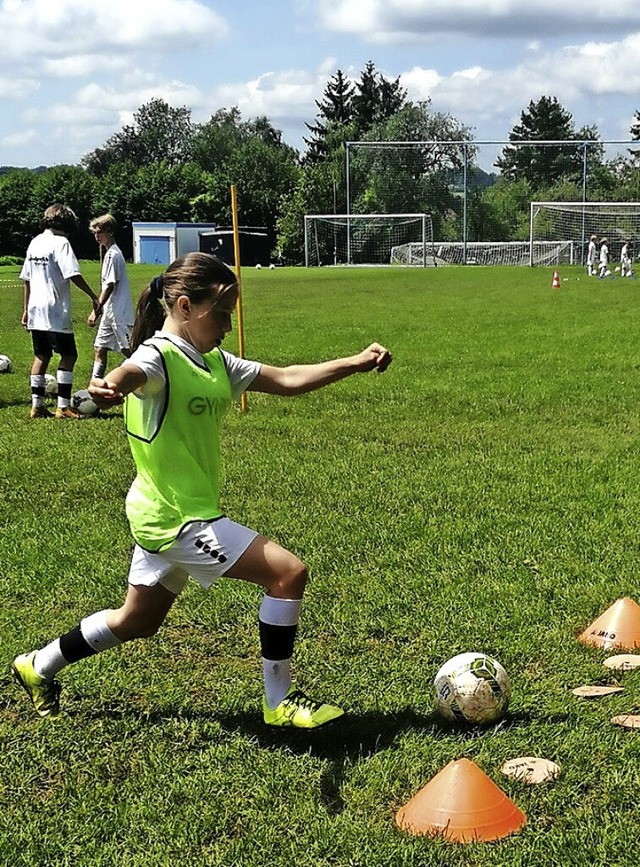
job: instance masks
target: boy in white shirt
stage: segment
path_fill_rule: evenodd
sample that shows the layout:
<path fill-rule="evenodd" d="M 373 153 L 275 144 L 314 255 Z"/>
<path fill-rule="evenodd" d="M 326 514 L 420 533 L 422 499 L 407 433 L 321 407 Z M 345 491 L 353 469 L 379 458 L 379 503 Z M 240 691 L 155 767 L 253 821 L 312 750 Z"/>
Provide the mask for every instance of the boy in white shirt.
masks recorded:
<path fill-rule="evenodd" d="M 69 234 L 77 229 L 78 223 L 75 213 L 66 205 L 54 204 L 45 210 L 41 224 L 42 232 L 30 242 L 19 278 L 24 281 L 24 307 L 21 324 L 31 332 L 34 355 L 30 378 L 32 404 L 29 418 L 35 419 L 52 417 L 52 413 L 44 406 L 46 372 L 54 351 L 61 356 L 57 371 L 57 400 L 56 419 L 79 419 L 79 415 L 70 407 L 74 366 L 78 355 L 72 326 L 70 280 L 92 300 L 93 314 L 101 312 L 99 300 L 81 274 L 78 262 L 68 239 Z"/>
<path fill-rule="evenodd" d="M 109 351 L 116 351 L 128 358 L 130 354 L 130 337 L 134 319 L 134 313 L 124 256 L 115 242 L 115 236 L 117 225 L 115 218 L 109 213 L 91 220 L 90 227 L 99 245 L 103 247 L 105 252 L 102 264 L 100 301 L 102 310 L 102 317 L 94 344 L 94 361 L 92 378 L 103 378 L 106 369 Z M 87 321 L 92 328 L 96 322 L 96 314 L 93 310 Z"/>
<path fill-rule="evenodd" d="M 596 242 L 597 238 L 596 235 L 591 235 L 588 247 L 587 262 L 588 276 L 596 276 Z"/>
<path fill-rule="evenodd" d="M 600 243 L 599 266 L 599 279 L 602 279 L 606 276 L 611 276 L 611 273 L 609 269 L 609 259 L 608 238 L 602 238 Z"/>
<path fill-rule="evenodd" d="M 629 253 L 629 241 L 625 241 L 621 250 L 620 271 L 621 277 L 632 277 L 632 266 L 631 257 Z"/>

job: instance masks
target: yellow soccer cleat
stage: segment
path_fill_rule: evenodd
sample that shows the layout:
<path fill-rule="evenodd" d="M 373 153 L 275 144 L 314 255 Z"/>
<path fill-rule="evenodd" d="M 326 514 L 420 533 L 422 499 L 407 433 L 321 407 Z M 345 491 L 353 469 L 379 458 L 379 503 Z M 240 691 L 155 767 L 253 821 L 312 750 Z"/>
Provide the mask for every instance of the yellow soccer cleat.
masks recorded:
<path fill-rule="evenodd" d="M 57 716 L 59 712 L 59 697 L 61 689 L 61 684 L 57 680 L 47 681 L 35 672 L 33 665 L 36 651 L 20 655 L 12 662 L 11 669 L 16 679 L 29 696 L 37 713 L 42 717 Z"/>
<path fill-rule="evenodd" d="M 290 727 L 306 729 L 313 729 L 327 724 L 343 716 L 344 712 L 340 707 L 315 701 L 292 687 L 279 705 L 273 709 L 269 708 L 265 698 L 263 701 L 264 722 L 268 725 L 280 727 Z"/>

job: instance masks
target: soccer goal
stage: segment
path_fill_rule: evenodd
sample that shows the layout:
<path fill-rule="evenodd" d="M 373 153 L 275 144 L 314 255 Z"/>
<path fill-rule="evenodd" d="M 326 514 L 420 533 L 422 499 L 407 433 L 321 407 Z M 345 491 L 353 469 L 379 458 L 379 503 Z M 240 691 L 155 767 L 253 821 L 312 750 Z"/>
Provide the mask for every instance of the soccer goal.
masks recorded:
<path fill-rule="evenodd" d="M 419 249 L 412 262 L 394 264 L 412 264 L 426 266 L 428 249 L 433 239 L 432 216 L 424 213 L 402 214 L 312 214 L 304 216 L 305 265 L 308 267 L 334 265 L 392 265 L 392 252 L 397 247 L 408 244 L 416 244 Z"/>
<path fill-rule="evenodd" d="M 559 241 L 536 241 L 532 248 L 529 241 L 498 242 L 478 242 L 434 241 L 427 256 L 426 264 L 436 266 L 459 265 L 513 265 L 528 266 L 533 252 L 533 265 L 554 265 L 570 261 L 573 255 L 573 242 Z M 392 263 L 403 264 L 418 264 L 413 260 L 420 254 L 419 245 L 405 244 L 392 250 Z"/>
<path fill-rule="evenodd" d="M 592 235 L 596 236 L 598 244 L 602 238 L 607 238 L 611 259 L 619 258 L 620 251 L 625 241 L 630 242 L 633 248 L 640 239 L 640 202 L 531 202 L 530 221 L 530 247 L 531 251 L 530 264 L 537 264 L 534 258 L 534 245 L 540 241 L 572 242 L 571 262 L 584 265 L 586 261 L 589 240 Z"/>

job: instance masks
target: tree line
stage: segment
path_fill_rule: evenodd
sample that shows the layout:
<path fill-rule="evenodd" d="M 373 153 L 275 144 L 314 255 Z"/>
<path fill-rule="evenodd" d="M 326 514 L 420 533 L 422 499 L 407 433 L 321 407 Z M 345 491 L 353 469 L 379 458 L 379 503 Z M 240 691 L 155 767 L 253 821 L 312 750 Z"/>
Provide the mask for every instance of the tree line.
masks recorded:
<path fill-rule="evenodd" d="M 462 204 L 461 185 L 466 182 L 465 214 L 468 240 L 517 240 L 527 237 L 530 200 L 580 201 L 588 178 L 588 200 L 637 200 L 640 196 L 640 164 L 634 151 L 607 162 L 596 126 L 576 128 L 571 113 L 553 96 L 542 96 L 524 109 L 494 165 L 496 173 L 479 168 L 471 129 L 449 114 L 433 111 L 429 100 L 412 102 L 398 79 L 386 79 L 370 60 L 354 82 L 339 69 L 328 81 L 300 153 L 283 141 L 282 134 L 265 116 L 245 121 L 236 107 L 219 109 L 206 123 L 195 123 L 187 107 L 175 107 L 155 98 L 135 112 L 132 124 L 126 125 L 75 165 L 58 165 L 38 170 L 6 168 L 0 174 L 0 255 L 22 256 L 45 208 L 56 200 L 74 208 L 83 227 L 98 213 L 113 212 L 121 228 L 119 241 L 126 257 L 132 257 L 130 225 L 137 221 L 202 222 L 231 226 L 229 186 L 238 188 L 241 225 L 266 227 L 274 253 L 289 265 L 303 261 L 303 217 L 305 213 L 344 213 L 347 209 L 346 142 L 421 142 L 421 146 L 391 151 L 356 149 L 349 175 L 351 212 L 388 213 L 398 209 L 432 213 L 436 239 L 457 240 L 461 237 Z M 80 258 L 96 256 L 95 243 L 86 229 L 73 241 Z M 640 113 L 636 112 L 630 132 L 632 140 L 640 140 Z M 551 148 L 535 142 L 568 142 Z"/>

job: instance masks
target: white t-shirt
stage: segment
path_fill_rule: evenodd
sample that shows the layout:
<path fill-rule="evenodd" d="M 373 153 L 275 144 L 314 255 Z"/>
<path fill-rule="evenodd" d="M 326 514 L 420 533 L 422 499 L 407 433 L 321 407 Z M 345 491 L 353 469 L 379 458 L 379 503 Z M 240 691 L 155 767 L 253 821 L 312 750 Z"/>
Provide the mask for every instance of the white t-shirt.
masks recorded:
<path fill-rule="evenodd" d="M 103 259 L 101 275 L 101 286 L 103 291 L 109 284 L 114 284 L 114 289 L 104 307 L 104 314 L 109 315 L 118 323 L 125 325 L 132 326 L 134 322 L 134 313 L 125 261 L 122 252 L 114 242 L 106 252 Z"/>
<path fill-rule="evenodd" d="M 76 257 L 66 236 L 54 234 L 49 228 L 31 240 L 19 278 L 30 283 L 28 307 L 27 328 L 33 330 L 72 333 L 70 278 L 81 273 Z"/>
<path fill-rule="evenodd" d="M 164 392 L 166 385 L 165 373 L 160 353 L 150 344 L 157 338 L 168 339 L 196 363 L 202 366 L 204 362 L 200 353 L 189 343 L 176 335 L 159 330 L 151 340 L 139 346 L 131 356 L 123 362 L 123 365 L 134 365 L 144 372 L 147 378 L 146 383 L 135 393 L 141 397 L 157 400 L 160 408 L 164 407 Z M 261 363 L 254 361 L 240 358 L 224 350 L 221 350 L 230 384 L 232 397 L 236 401 L 254 380 L 260 371 Z"/>
<path fill-rule="evenodd" d="M 609 254 L 608 247 L 606 244 L 602 244 L 600 250 L 599 261 L 601 265 L 608 265 Z"/>

